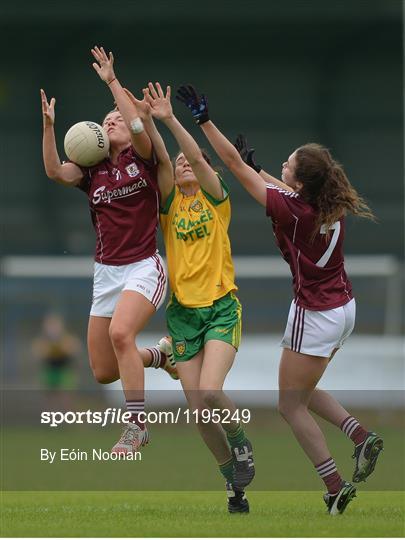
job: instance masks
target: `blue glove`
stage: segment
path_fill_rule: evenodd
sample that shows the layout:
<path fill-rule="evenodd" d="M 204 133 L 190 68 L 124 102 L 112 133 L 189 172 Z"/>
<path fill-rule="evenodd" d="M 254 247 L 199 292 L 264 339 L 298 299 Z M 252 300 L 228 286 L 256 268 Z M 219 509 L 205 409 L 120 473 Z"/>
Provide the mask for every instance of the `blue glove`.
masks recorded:
<path fill-rule="evenodd" d="M 258 173 L 262 170 L 262 167 L 258 164 L 255 163 L 253 156 L 255 149 L 253 148 L 248 149 L 247 140 L 243 134 L 239 134 L 236 140 L 234 145 L 241 157 L 244 162 Z"/>
<path fill-rule="evenodd" d="M 197 93 L 195 89 L 192 85 L 182 85 L 177 91 L 176 99 L 177 99 L 183 103 L 189 108 L 191 112 L 193 117 L 198 125 L 200 125 L 208 121 L 209 121 L 208 110 L 208 101 L 205 95 L 203 93 L 200 97 Z"/>

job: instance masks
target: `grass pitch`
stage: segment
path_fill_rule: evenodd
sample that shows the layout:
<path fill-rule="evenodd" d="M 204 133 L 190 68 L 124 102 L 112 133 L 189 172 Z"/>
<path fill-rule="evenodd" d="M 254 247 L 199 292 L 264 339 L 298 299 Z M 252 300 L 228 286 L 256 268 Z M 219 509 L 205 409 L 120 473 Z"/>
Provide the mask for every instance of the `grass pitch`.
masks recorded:
<path fill-rule="evenodd" d="M 251 509 L 250 515 L 231 515 L 227 514 L 225 492 L 38 492 L 3 492 L 2 499 L 1 535 L 11 537 L 218 537 L 399 537 L 404 536 L 404 492 L 360 492 L 342 516 L 331 516 L 327 515 L 321 492 L 263 492 L 253 491 L 248 493 Z"/>
<path fill-rule="evenodd" d="M 40 448 L 59 449 L 63 447 L 87 450 L 98 447 L 108 450 L 121 432 L 118 426 L 102 429 L 73 427 L 55 430 L 21 425 L 5 426 L 0 441 L 0 473 L 2 490 L 1 535 L 11 537 L 398 537 L 405 535 L 404 518 L 404 461 L 403 416 L 372 415 L 369 419 L 364 412 L 359 416 L 384 437 L 385 449 L 371 478 L 358 486 L 358 497 L 351 502 L 343 516 L 328 516 L 322 497 L 322 483 L 286 425 L 275 413 L 256 411 L 247 432 L 254 445 L 257 475 L 248 494 L 251 510 L 250 515 L 229 515 L 223 481 L 214 460 L 199 437 L 195 426 L 152 426 L 152 443 L 142 452 L 142 461 L 137 463 L 88 461 L 47 463 L 40 460 Z M 332 426 L 325 425 L 325 433 L 332 453 L 344 478 L 350 479 L 353 471 L 352 443 Z"/>

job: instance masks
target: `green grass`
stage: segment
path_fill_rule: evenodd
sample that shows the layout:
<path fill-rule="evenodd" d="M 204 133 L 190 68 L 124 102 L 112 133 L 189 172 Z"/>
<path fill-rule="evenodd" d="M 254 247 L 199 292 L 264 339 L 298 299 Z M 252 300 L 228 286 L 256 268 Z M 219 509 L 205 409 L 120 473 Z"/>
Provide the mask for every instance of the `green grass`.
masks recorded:
<path fill-rule="evenodd" d="M 398 537 L 404 536 L 404 492 L 362 492 L 349 506 L 344 515 L 331 517 L 327 514 L 320 492 L 289 492 L 253 491 L 248 494 L 252 512 L 248 515 L 228 515 L 226 509 L 226 500 L 224 492 L 61 492 L 3 492 L 2 505 L 1 535 L 11 537 L 200 537 Z"/>
<path fill-rule="evenodd" d="M 0 443 L 0 470 L 2 493 L 1 535 L 11 537 L 300 537 L 400 537 L 405 534 L 404 515 L 405 466 L 404 461 L 403 415 L 360 414 L 363 421 L 383 436 L 385 447 L 372 478 L 358 486 L 358 497 L 351 503 L 343 516 L 332 517 L 327 514 L 322 498 L 322 484 L 313 467 L 293 437 L 289 428 L 273 411 L 255 411 L 254 420 L 247 427 L 247 432 L 254 445 L 257 475 L 248 494 L 251 507 L 251 515 L 228 515 L 223 482 L 213 458 L 198 435 L 196 427 L 187 425 L 151 426 L 152 442 L 142 453 L 142 462 L 57 462 L 51 465 L 40 461 L 40 448 L 56 450 L 63 447 L 87 450 L 98 448 L 109 449 L 119 436 L 120 428 L 68 427 L 55 429 L 18 425 L 3 427 Z M 353 471 L 353 444 L 337 429 L 322 422 L 330 449 L 344 478 L 350 479 Z"/>

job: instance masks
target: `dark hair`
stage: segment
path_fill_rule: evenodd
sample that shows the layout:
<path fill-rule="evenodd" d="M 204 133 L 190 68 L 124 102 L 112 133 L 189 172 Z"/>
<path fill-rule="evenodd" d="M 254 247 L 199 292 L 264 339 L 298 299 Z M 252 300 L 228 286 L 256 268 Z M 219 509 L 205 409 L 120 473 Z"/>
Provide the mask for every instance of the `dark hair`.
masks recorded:
<path fill-rule="evenodd" d="M 208 153 L 205 149 L 201 148 L 200 149 L 200 150 L 206 162 L 212 167 L 212 165 L 210 157 Z M 180 149 L 179 149 L 176 155 L 172 158 L 172 162 L 174 169 L 176 165 L 176 162 L 180 154 L 184 154 L 184 152 Z"/>
<path fill-rule="evenodd" d="M 312 238 L 314 238 L 321 225 L 325 224 L 327 229 L 342 217 L 348 213 L 375 220 L 373 213 L 367 204 L 360 196 L 350 183 L 341 165 L 333 159 L 328 149 L 316 143 L 310 143 L 299 147 L 296 151 L 296 157 L 295 178 L 304 185 L 299 192 L 301 197 L 310 204 L 317 211 L 317 217 Z"/>
<path fill-rule="evenodd" d="M 208 153 L 204 148 L 200 148 L 200 150 L 206 162 L 211 166 L 214 171 L 218 173 L 222 171 L 221 167 L 217 166 L 213 166 L 212 163 L 211 159 Z M 184 153 L 180 148 L 176 155 L 172 159 L 173 170 L 176 166 L 176 161 L 180 154 L 184 154 Z"/>

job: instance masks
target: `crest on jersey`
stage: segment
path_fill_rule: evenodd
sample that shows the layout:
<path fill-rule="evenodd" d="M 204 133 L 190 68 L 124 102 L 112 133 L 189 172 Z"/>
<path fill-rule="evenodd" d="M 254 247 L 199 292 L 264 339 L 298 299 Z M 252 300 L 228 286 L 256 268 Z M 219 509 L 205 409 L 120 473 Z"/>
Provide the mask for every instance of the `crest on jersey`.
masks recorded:
<path fill-rule="evenodd" d="M 130 177 L 134 177 L 138 175 L 140 171 L 139 170 L 135 162 L 132 163 L 126 167 L 126 170 L 128 174 Z"/>
<path fill-rule="evenodd" d="M 189 208 L 195 212 L 200 212 L 203 210 L 203 206 L 200 200 L 196 199 L 190 206 Z"/>
<path fill-rule="evenodd" d="M 186 344 L 184 340 L 182 341 L 176 341 L 175 344 L 175 349 L 178 356 L 183 356 L 186 351 Z"/>

